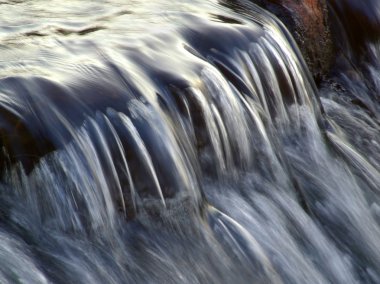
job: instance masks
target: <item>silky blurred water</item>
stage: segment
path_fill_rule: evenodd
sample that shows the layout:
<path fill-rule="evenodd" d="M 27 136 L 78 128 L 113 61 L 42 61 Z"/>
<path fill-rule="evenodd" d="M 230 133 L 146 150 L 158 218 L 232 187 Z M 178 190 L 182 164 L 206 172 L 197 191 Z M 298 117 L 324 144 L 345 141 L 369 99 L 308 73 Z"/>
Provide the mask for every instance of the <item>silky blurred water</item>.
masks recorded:
<path fill-rule="evenodd" d="M 380 75 L 380 45 L 368 38 L 362 50 L 367 59 L 351 69 L 336 69 L 331 83 L 317 89 L 295 43 L 281 22 L 249 1 L 78 1 L 0 1 L 0 133 L 1 137 L 0 230 L 0 283 L 380 283 L 380 134 L 379 111 Z M 355 48 L 345 50 L 347 57 L 354 56 Z M 339 12 L 339 6 L 332 0 L 331 5 Z M 380 17 L 376 9 L 373 18 Z"/>

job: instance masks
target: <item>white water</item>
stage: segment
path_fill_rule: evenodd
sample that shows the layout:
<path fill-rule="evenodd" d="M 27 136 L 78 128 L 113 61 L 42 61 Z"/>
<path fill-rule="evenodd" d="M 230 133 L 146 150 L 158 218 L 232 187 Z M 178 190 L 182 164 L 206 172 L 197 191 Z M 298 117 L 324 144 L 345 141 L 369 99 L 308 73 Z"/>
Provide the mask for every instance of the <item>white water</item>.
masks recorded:
<path fill-rule="evenodd" d="M 2 110 L 12 113 L 30 130 L 37 144 L 48 139 L 55 149 L 47 151 L 27 170 L 22 157 L 28 155 L 28 147 L 7 156 L 20 155 L 20 162 L 8 164 L 1 183 L 0 283 L 350 283 L 380 283 L 380 222 L 379 121 L 362 111 L 341 103 L 333 90 L 323 92 L 322 105 L 326 112 L 322 113 L 316 89 L 303 62 L 285 30 L 263 11 L 253 6 L 249 15 L 242 16 L 219 4 L 183 4 L 161 3 L 162 10 L 136 2 L 124 9 L 112 2 L 99 8 L 113 6 L 112 12 L 130 10 L 107 18 L 106 28 L 86 35 L 55 36 L 59 23 L 38 28 L 47 33 L 42 46 L 39 38 L 32 38 L 28 45 L 37 45 L 39 57 L 27 51 L 30 62 L 16 58 L 0 71 L 5 74 L 0 80 L 0 105 Z M 356 130 L 372 145 L 363 148 L 354 143 Z M 371 73 L 377 83 L 380 74 L 374 66 Z M 229 17 L 236 22 L 219 21 L 217 16 Z M 15 57 L 24 53 L 6 46 Z M 5 128 L 9 116 L 3 115 Z M 79 20 L 75 12 L 70 19 Z M 73 10 L 60 3 L 62 9 Z"/>

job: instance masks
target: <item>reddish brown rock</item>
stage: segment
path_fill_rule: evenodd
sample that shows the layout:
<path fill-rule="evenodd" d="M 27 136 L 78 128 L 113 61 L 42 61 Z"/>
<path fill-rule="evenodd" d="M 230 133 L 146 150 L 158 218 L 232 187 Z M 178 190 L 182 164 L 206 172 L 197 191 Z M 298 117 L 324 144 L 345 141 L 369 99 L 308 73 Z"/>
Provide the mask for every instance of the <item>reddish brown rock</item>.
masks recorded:
<path fill-rule="evenodd" d="M 332 63 L 334 51 L 330 30 L 327 5 L 325 0 L 253 0 L 253 2 L 275 14 L 286 26 L 290 31 L 295 39 L 315 79 L 319 81 L 323 75 L 327 73 Z"/>

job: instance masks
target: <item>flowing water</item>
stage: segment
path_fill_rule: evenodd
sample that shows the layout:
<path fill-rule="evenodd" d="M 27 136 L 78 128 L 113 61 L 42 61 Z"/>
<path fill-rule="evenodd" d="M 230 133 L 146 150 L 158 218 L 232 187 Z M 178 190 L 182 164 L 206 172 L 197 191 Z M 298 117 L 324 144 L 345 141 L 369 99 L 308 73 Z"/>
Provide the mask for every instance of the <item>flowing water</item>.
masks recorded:
<path fill-rule="evenodd" d="M 250 2 L 240 1 L 163 0 L 147 1 L 130 0 L 66 1 L 0 1 L 0 129 L 2 145 L 1 157 L 0 212 L 0 283 L 380 283 L 380 44 L 369 38 L 363 47 L 367 60 L 335 71 L 333 84 L 327 84 L 318 91 L 291 36 L 278 20 Z M 344 27 L 344 9 L 332 1 L 338 22 Z M 342 38 L 348 62 L 354 62 L 349 39 Z M 371 9 L 372 20 L 380 19 L 379 9 Z"/>

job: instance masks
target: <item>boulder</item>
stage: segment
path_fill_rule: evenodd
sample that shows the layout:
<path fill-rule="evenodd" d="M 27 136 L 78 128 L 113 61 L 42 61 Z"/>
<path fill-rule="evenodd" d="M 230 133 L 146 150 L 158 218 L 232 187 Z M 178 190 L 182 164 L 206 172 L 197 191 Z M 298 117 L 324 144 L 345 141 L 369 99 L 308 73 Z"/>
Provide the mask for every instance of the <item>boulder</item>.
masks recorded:
<path fill-rule="evenodd" d="M 331 16 L 331 24 L 333 37 L 339 49 L 343 51 L 353 61 L 362 61 L 368 53 L 367 43 L 377 41 L 380 37 L 380 0 L 368 0 L 364 1 L 352 0 L 328 0 Z"/>
<path fill-rule="evenodd" d="M 295 39 L 317 83 L 320 81 L 323 76 L 327 74 L 334 59 L 334 46 L 331 37 L 328 10 L 326 0 L 251 0 L 256 4 L 276 15 L 290 31 Z"/>

